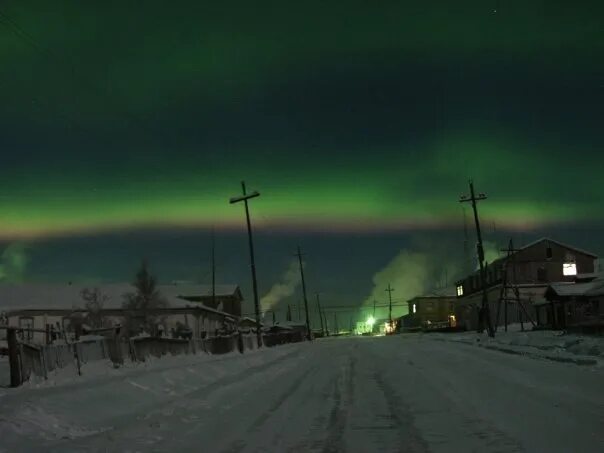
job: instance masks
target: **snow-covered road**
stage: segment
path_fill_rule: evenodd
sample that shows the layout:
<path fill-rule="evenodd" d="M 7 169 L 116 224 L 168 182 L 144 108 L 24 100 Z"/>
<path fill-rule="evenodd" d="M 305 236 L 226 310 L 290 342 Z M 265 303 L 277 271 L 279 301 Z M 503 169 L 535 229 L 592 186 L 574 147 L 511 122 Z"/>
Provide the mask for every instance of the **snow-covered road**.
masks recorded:
<path fill-rule="evenodd" d="M 88 451 L 315 452 L 472 452 L 589 452 L 604 451 L 604 393 L 602 387 L 604 372 L 600 367 L 550 362 L 415 335 L 371 338 L 336 338 L 283 346 L 240 356 L 172 358 L 157 362 L 147 368 L 115 372 L 100 378 L 58 385 L 2 391 L 0 398 L 0 451 Z"/>

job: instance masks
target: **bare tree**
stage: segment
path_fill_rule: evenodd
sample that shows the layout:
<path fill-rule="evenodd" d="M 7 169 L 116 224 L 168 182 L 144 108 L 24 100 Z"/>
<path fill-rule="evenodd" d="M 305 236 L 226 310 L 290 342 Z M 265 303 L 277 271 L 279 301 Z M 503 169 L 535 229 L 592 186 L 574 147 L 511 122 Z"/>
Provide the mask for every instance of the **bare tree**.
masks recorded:
<path fill-rule="evenodd" d="M 87 288 L 83 289 L 80 294 L 85 303 L 85 307 L 87 311 L 86 322 L 93 328 L 99 328 L 103 327 L 102 311 L 104 304 L 109 298 L 107 295 L 103 294 L 99 288 L 96 287 L 91 289 Z"/>
<path fill-rule="evenodd" d="M 124 300 L 123 307 L 134 312 L 134 319 L 130 320 L 129 331 L 135 331 L 142 328 L 149 332 L 154 332 L 157 321 L 157 317 L 150 313 L 155 309 L 168 307 L 168 303 L 161 295 L 157 287 L 157 279 L 150 272 L 148 266 L 147 261 L 143 260 L 132 285 L 136 288 L 136 292 L 124 294 L 125 302 Z"/>

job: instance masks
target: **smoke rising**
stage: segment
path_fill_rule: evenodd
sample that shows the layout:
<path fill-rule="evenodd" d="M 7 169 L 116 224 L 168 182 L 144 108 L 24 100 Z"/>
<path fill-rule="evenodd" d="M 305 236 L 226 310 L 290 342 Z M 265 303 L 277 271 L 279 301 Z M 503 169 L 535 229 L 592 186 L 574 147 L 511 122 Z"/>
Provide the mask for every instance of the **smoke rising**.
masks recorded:
<path fill-rule="evenodd" d="M 280 282 L 274 284 L 265 296 L 261 298 L 261 304 L 262 310 L 269 310 L 278 304 L 284 299 L 293 295 L 297 287 L 301 284 L 301 280 L 298 260 L 293 260 L 289 263 L 288 267 L 281 277 Z"/>
<path fill-rule="evenodd" d="M 376 273 L 373 277 L 373 281 L 374 287 L 371 294 L 365 301 L 365 305 L 372 305 L 374 300 L 384 302 L 388 296 L 385 290 L 389 283 L 394 289 L 392 297 L 398 301 L 406 301 L 425 292 L 431 279 L 432 267 L 428 255 L 421 253 L 402 250 L 384 268 Z"/>
<path fill-rule="evenodd" d="M 0 282 L 12 283 L 16 282 L 20 282 L 23 280 L 29 259 L 27 253 L 27 249 L 22 243 L 14 243 L 7 246 L 0 256 Z"/>
<path fill-rule="evenodd" d="M 388 294 L 385 290 L 389 283 L 394 289 L 392 296 L 393 303 L 399 304 L 392 312 L 402 314 L 407 312 L 406 306 L 400 306 L 414 297 L 425 294 L 431 291 L 447 286 L 451 287 L 456 279 L 463 272 L 459 265 L 451 256 L 438 256 L 438 254 L 418 251 L 401 250 L 388 264 L 373 276 L 373 288 L 370 296 L 365 300 L 363 305 L 370 307 L 376 299 L 378 306 L 388 303 Z M 376 317 L 384 316 L 386 309 L 376 311 Z"/>
<path fill-rule="evenodd" d="M 483 246 L 484 248 L 485 260 L 487 263 L 491 263 L 500 257 L 501 253 L 500 248 L 495 242 L 485 241 Z"/>
<path fill-rule="evenodd" d="M 486 263 L 489 264 L 501 257 L 501 253 L 500 248 L 495 242 L 488 241 L 484 241 L 483 244 L 484 258 Z M 480 264 L 478 262 L 478 258 L 474 256 L 474 270 L 478 270 L 480 268 Z"/>

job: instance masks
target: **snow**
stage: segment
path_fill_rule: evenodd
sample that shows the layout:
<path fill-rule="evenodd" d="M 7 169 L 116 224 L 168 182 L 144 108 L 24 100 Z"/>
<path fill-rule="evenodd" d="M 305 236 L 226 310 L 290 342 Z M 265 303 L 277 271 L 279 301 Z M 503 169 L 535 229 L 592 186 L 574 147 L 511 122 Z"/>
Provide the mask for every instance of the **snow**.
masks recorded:
<path fill-rule="evenodd" d="M 588 277 L 579 278 L 577 275 L 577 283 L 567 283 L 563 282 L 559 283 L 552 283 L 550 286 L 555 293 L 559 296 L 567 297 L 572 296 L 590 296 L 595 297 L 604 295 L 604 274 L 600 273 L 595 275 L 595 273 Z M 589 280 L 587 281 L 580 281 L 582 280 Z"/>
<path fill-rule="evenodd" d="M 521 324 L 513 324 L 508 327 L 508 333 L 500 326 L 494 338 L 490 338 L 485 334 L 478 334 L 474 332 L 452 333 L 434 333 L 428 334 L 441 341 L 457 342 L 514 354 L 525 355 L 543 359 L 580 364 L 604 365 L 604 337 L 568 334 L 563 331 L 540 330 L 536 331 L 530 330 L 530 324 L 525 324 L 525 331 L 521 331 Z"/>
<path fill-rule="evenodd" d="M 0 451 L 236 451 L 247 452 L 328 451 L 357 452 L 384 451 L 437 452 L 600 451 L 604 437 L 601 424 L 604 414 L 604 394 L 600 391 L 604 370 L 598 366 L 554 362 L 475 347 L 456 333 L 444 340 L 444 334 L 409 334 L 383 337 L 338 337 L 220 356 L 196 355 L 164 358 L 118 369 L 99 363 L 84 365 L 82 377 L 63 369 L 46 381 L 30 382 L 20 389 L 0 389 Z M 524 334 L 510 332 L 505 347 L 561 346 L 555 332 L 541 340 L 523 340 Z M 521 345 L 511 344 L 514 337 Z"/>
<path fill-rule="evenodd" d="M 0 356 L 0 387 L 4 387 L 10 385 L 10 369 L 9 360 L 8 356 Z"/>
<path fill-rule="evenodd" d="M 122 308 L 125 294 L 136 292 L 131 283 L 106 283 L 95 285 L 72 284 L 28 283 L 26 284 L 0 284 L 0 312 L 27 309 L 72 309 L 76 308 L 83 309 L 85 302 L 81 295 L 82 290 L 98 287 L 103 295 L 108 298 L 103 304 L 104 309 L 111 309 Z M 182 299 L 182 297 L 207 296 L 212 294 L 210 285 L 158 285 L 158 289 L 162 297 L 168 301 L 169 307 L 175 308 L 198 307 L 208 311 L 225 314 L 221 311 L 205 307 L 201 302 L 192 302 Z M 216 285 L 216 292 L 217 296 L 232 295 L 238 290 L 238 285 Z"/>

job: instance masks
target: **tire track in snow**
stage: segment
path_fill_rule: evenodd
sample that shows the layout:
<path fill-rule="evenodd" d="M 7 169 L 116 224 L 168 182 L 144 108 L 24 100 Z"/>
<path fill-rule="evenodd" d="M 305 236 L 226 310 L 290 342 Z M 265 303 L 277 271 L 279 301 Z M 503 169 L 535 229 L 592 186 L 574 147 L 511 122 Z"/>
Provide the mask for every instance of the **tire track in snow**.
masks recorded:
<path fill-rule="evenodd" d="M 190 406 L 192 400 L 200 396 L 207 397 L 216 391 L 233 384 L 240 382 L 242 377 L 248 377 L 266 372 L 272 368 L 282 366 L 283 360 L 298 357 L 302 352 L 301 348 L 295 350 L 258 365 L 243 369 L 225 378 L 200 387 L 192 391 L 167 401 L 152 403 L 162 408 L 143 413 L 143 417 L 126 414 L 115 419 L 113 424 L 114 428 L 101 433 L 95 434 L 75 440 L 61 440 L 46 447 L 51 451 L 111 451 L 117 446 L 114 442 L 127 440 L 136 443 L 156 432 L 161 424 L 166 424 L 166 416 L 174 415 L 178 409 Z M 164 439 L 156 439 L 155 443 Z"/>
<path fill-rule="evenodd" d="M 380 373 L 375 372 L 373 376 L 376 382 L 378 387 L 382 393 L 387 405 L 389 419 L 392 421 L 398 432 L 400 440 L 400 445 L 397 451 L 408 453 L 424 453 L 429 451 L 427 444 L 413 424 L 413 417 L 396 393 L 393 388 L 388 385 L 382 377 Z"/>
<path fill-rule="evenodd" d="M 354 400 L 354 383 L 356 371 L 356 356 L 349 356 L 348 364 L 343 367 L 334 384 L 334 389 L 332 395 L 334 402 L 327 427 L 329 434 L 326 440 L 326 444 L 323 449 L 323 453 L 337 453 L 346 451 L 345 444 L 344 433 L 347 423 L 350 403 Z"/>
<path fill-rule="evenodd" d="M 263 427 L 270 419 L 271 415 L 278 411 L 285 402 L 290 399 L 293 393 L 297 391 L 310 374 L 314 373 L 318 367 L 316 364 L 314 367 L 306 369 L 302 374 L 295 379 L 291 385 L 284 390 L 273 404 L 259 415 L 246 431 L 244 435 L 231 443 L 231 445 L 223 450 L 224 453 L 237 453 L 243 451 L 247 446 L 245 439 L 247 436 Z M 279 433 L 275 433 L 275 440 L 279 438 Z"/>
<path fill-rule="evenodd" d="M 413 421 L 413 413 L 417 417 L 425 417 L 432 414 L 442 423 L 442 415 L 448 413 L 450 417 L 447 422 L 456 427 L 456 431 L 466 443 L 470 438 L 474 438 L 481 450 L 496 453 L 516 453 L 524 451 L 522 445 L 514 438 L 500 429 L 493 423 L 486 419 L 478 417 L 470 404 L 464 404 L 461 396 L 457 394 L 457 389 L 445 380 L 449 374 L 437 368 L 428 367 L 424 356 L 419 355 L 406 363 L 413 367 L 409 371 L 416 376 L 413 380 L 422 383 L 421 392 L 427 395 L 440 395 L 437 412 L 433 409 L 426 410 L 418 408 L 408 409 L 400 403 L 404 402 L 380 374 L 376 374 L 376 378 L 384 390 L 385 395 L 391 395 L 386 399 L 392 407 L 398 407 L 393 412 L 399 414 L 399 418 L 410 425 Z M 425 450 L 400 450 L 403 451 L 428 451 L 427 442 L 422 440 L 420 433 L 424 431 L 414 428 L 410 437 L 412 441 L 417 436 Z M 435 433 L 430 431 L 429 436 L 433 438 L 429 443 L 436 445 Z M 410 448 L 417 448 L 416 442 L 412 442 Z M 431 349 L 432 344 L 426 343 L 423 345 Z M 446 350 L 447 356 L 451 355 L 452 351 Z M 425 397 L 424 401 L 429 404 L 429 400 Z M 381 357 L 383 362 L 387 357 Z M 470 358 L 464 354 L 464 358 Z M 442 391 L 448 387 L 448 391 Z"/>

